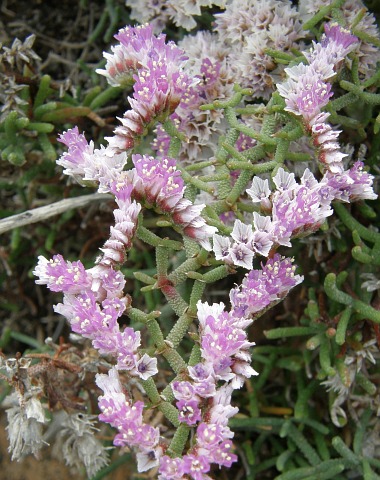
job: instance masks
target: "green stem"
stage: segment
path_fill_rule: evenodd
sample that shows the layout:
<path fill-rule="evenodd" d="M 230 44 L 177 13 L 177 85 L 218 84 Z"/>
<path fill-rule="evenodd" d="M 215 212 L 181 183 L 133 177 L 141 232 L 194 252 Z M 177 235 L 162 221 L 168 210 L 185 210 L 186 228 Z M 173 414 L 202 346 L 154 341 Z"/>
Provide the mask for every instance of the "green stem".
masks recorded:
<path fill-rule="evenodd" d="M 112 100 L 120 96 L 123 91 L 124 90 L 120 87 L 111 87 L 111 86 L 106 89 L 97 95 L 91 102 L 89 106 L 89 108 L 93 111 L 98 109 Z"/>
<path fill-rule="evenodd" d="M 208 256 L 208 252 L 203 249 L 193 258 L 189 258 L 173 271 L 168 277 L 169 281 L 175 286 L 187 280 L 187 273 L 191 271 L 198 271 L 200 267 L 206 263 Z"/>
<path fill-rule="evenodd" d="M 188 311 L 187 311 L 181 315 L 171 330 L 166 339 L 166 340 L 175 349 L 177 348 L 188 331 L 189 327 L 196 317 L 196 315 Z"/>
<path fill-rule="evenodd" d="M 321 340 L 319 355 L 320 364 L 322 369 L 328 376 L 333 375 L 335 374 L 335 370 L 331 367 L 330 344 L 329 339 L 324 336 L 323 336 Z"/>
<path fill-rule="evenodd" d="M 356 85 L 353 83 L 343 80 L 340 82 L 340 86 L 344 89 L 355 94 L 364 102 L 372 105 L 376 105 L 380 104 L 380 94 L 368 93 L 363 91 L 361 86 Z"/>
<path fill-rule="evenodd" d="M 309 335 L 314 334 L 316 330 L 312 327 L 279 327 L 281 328 L 276 328 L 268 331 L 264 331 L 264 335 L 269 339 L 276 339 L 286 337 Z"/>
<path fill-rule="evenodd" d="M 194 345 L 191 352 L 188 364 L 189 366 L 193 366 L 201 362 L 202 357 L 201 356 L 201 352 L 200 345 L 198 344 L 194 344 Z"/>
<path fill-rule="evenodd" d="M 340 437 L 337 436 L 332 439 L 332 444 L 336 451 L 344 458 L 353 466 L 358 466 L 360 462 L 360 459 L 356 456 L 354 452 L 351 451 Z"/>
<path fill-rule="evenodd" d="M 333 206 L 335 211 L 338 215 L 341 220 L 347 228 L 348 228 L 352 231 L 356 230 L 363 239 L 374 243 L 380 240 L 380 234 L 363 226 L 363 225 L 354 218 L 352 216 L 347 209 L 343 204 L 338 202 L 334 202 Z"/>
<path fill-rule="evenodd" d="M 203 294 L 205 289 L 206 283 L 204 280 L 195 280 L 191 293 L 189 302 L 190 308 L 192 311 L 196 311 L 197 309 L 196 305 L 199 300 L 201 300 Z"/>
<path fill-rule="evenodd" d="M 136 233 L 137 237 L 144 241 L 146 243 L 155 247 L 161 247 L 170 248 L 174 250 L 182 250 L 183 246 L 181 242 L 176 241 L 169 239 L 164 239 L 158 236 L 151 231 L 146 228 L 140 222 Z"/>
<path fill-rule="evenodd" d="M 208 110 L 225 109 L 229 107 L 235 107 L 241 102 L 243 95 L 241 91 L 237 91 L 228 101 L 215 100 L 213 103 L 200 106 L 200 110 Z"/>
<path fill-rule="evenodd" d="M 45 100 L 51 91 L 49 87 L 50 87 L 51 77 L 48 75 L 43 75 L 41 78 L 38 90 L 36 96 L 34 100 L 33 108 L 34 112 L 38 107 L 42 106 Z"/>
<path fill-rule="evenodd" d="M 154 407 L 158 408 L 173 425 L 178 428 L 180 424 L 178 417 L 179 412 L 173 405 L 166 401 L 162 401 L 156 386 L 153 379 L 149 378 L 148 380 L 141 380 L 141 384 L 153 405 Z"/>
<path fill-rule="evenodd" d="M 208 193 L 212 195 L 215 191 L 214 187 L 209 185 L 198 178 L 191 175 L 187 172 L 184 168 L 177 165 L 177 169 L 181 171 L 181 174 L 184 181 L 193 185 L 197 188 Z"/>
<path fill-rule="evenodd" d="M 208 160 L 206 161 L 195 163 L 185 167 L 184 169 L 188 172 L 198 170 L 200 170 L 207 167 L 215 165 L 215 160 Z"/>
<path fill-rule="evenodd" d="M 319 23 L 324 17 L 328 16 L 333 8 L 340 8 L 345 2 L 345 0 L 336 0 L 329 5 L 322 7 L 313 17 L 303 24 L 303 30 L 307 31 L 308 30 L 309 30 Z"/>
<path fill-rule="evenodd" d="M 232 108 L 226 108 L 225 112 L 225 116 L 229 124 L 234 128 L 246 135 L 266 145 L 272 145 L 276 147 L 278 140 L 264 133 L 259 133 L 255 132 L 249 127 L 239 122 L 238 121 L 235 113 Z"/>
<path fill-rule="evenodd" d="M 182 423 L 177 429 L 175 433 L 168 449 L 166 453 L 172 457 L 181 457 L 190 432 L 190 428 L 185 424 Z"/>
<path fill-rule="evenodd" d="M 169 252 L 167 248 L 163 246 L 157 246 L 156 249 L 156 256 L 157 274 L 158 280 L 162 277 L 166 277 L 169 265 Z"/>
<path fill-rule="evenodd" d="M 380 311 L 375 309 L 369 305 L 359 300 L 354 298 L 338 289 L 336 282 L 336 274 L 331 273 L 326 276 L 324 284 L 324 288 L 326 293 L 328 297 L 342 304 L 352 307 L 355 312 L 357 312 L 376 323 L 380 324 Z"/>
<path fill-rule="evenodd" d="M 377 391 L 377 389 L 376 385 L 369 380 L 365 375 L 359 372 L 356 376 L 356 381 L 358 385 L 362 387 L 365 391 L 367 393 L 370 395 L 375 395 Z"/>
<path fill-rule="evenodd" d="M 263 163 L 255 165 L 248 163 L 244 162 L 244 165 L 241 161 L 232 160 L 227 163 L 228 168 L 232 170 L 239 169 L 243 170 L 247 170 L 256 175 L 259 174 L 270 172 L 278 165 L 277 161 L 273 160 Z"/>
<path fill-rule="evenodd" d="M 231 206 L 236 203 L 240 196 L 245 190 L 252 176 L 251 172 L 247 170 L 243 170 L 240 174 L 235 184 L 226 199 L 226 203 Z"/>
<path fill-rule="evenodd" d="M 309 462 L 313 466 L 320 464 L 321 460 L 319 456 L 315 450 L 310 444 L 304 435 L 292 424 L 291 424 L 288 431 L 288 435 L 297 446 L 304 456 Z"/>
<path fill-rule="evenodd" d="M 345 343 L 346 339 L 346 334 L 349 321 L 351 317 L 352 312 L 352 308 L 351 307 L 347 307 L 342 313 L 339 320 L 336 332 L 335 342 L 336 340 L 337 345 L 342 345 Z"/>

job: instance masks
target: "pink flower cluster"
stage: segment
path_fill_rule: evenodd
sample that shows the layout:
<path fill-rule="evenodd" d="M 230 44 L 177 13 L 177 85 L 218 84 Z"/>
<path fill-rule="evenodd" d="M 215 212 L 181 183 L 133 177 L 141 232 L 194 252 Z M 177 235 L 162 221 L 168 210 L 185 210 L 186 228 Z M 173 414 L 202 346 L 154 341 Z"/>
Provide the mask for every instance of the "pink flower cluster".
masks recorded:
<path fill-rule="evenodd" d="M 114 365 L 107 374 L 98 374 L 95 381 L 104 394 L 99 397 L 100 419 L 117 429 L 114 445 L 136 449 L 139 472 L 158 466 L 159 480 L 208 480 L 212 464 L 229 467 L 238 459 L 232 452 L 232 433 L 227 422 L 239 410 L 231 405 L 231 393 L 256 373 L 250 365 L 252 342 L 248 341 L 246 330 L 256 316 L 285 297 L 289 290 L 301 282 L 303 277 L 296 274 L 292 261 L 273 253 L 279 245 L 290 246 L 290 239 L 315 232 L 332 212 L 331 203 L 334 199 L 345 201 L 376 198 L 372 188 L 373 177 L 364 171 L 362 162 L 358 162 L 349 170 L 344 170 L 337 140 L 339 134 L 326 123 L 329 114 L 322 112 L 332 95 L 330 82 L 338 65 L 351 50 L 357 39 L 336 24 L 326 25 L 324 39 L 305 54 L 308 64 L 285 69 L 290 79 L 277 88 L 286 101 L 286 110 L 301 116 L 319 151 L 319 158 L 327 171 L 319 182 L 307 168 L 298 183 L 293 175 L 280 168 L 272 179 L 275 187 L 272 192 L 267 181 L 256 176 L 248 193 L 254 203 L 260 203 L 260 213 L 253 213 L 253 225 L 235 221 L 230 238 L 216 234 L 217 228 L 207 225 L 201 215 L 204 205 L 196 205 L 184 198 L 185 185 L 175 160 L 167 156 L 169 144 L 167 135 L 160 130 L 155 146 L 159 153 L 159 158 L 137 154 L 130 156 L 134 166 L 126 171 L 127 153 L 155 121 L 163 121 L 169 116 L 184 132 L 201 111 L 197 108 L 209 99 L 215 100 L 222 65 L 205 57 L 201 62 L 200 75 L 193 78 L 184 73 L 186 56 L 173 42 L 165 43 L 165 35 L 154 36 L 152 26 L 130 27 L 120 30 L 116 38 L 120 42 L 107 57 L 106 69 L 100 71 L 113 86 L 133 85 L 134 95 L 129 100 L 131 108 L 124 115 L 107 148 L 95 149 L 75 127 L 62 134 L 60 139 L 68 148 L 57 163 L 81 183 L 97 182 L 100 192 L 110 192 L 118 205 L 114 212 L 115 222 L 93 268 L 86 270 L 80 261 L 71 262 L 56 254 L 50 262 L 41 255 L 34 273 L 38 278 L 37 283 L 64 294 L 63 301 L 53 309 L 67 318 L 73 331 L 89 339 L 100 354 L 112 357 Z M 167 217 L 178 232 L 197 241 L 204 249 L 211 250 L 211 236 L 216 259 L 251 270 L 240 285 L 230 291 L 231 311 L 226 311 L 223 303 L 211 305 L 198 301 L 200 362 L 181 371 L 181 379 L 171 383 L 179 421 L 193 428 L 194 435 L 189 450 L 180 458 L 170 458 L 157 428 L 143 422 L 144 402 L 133 403 L 121 382 L 119 372 L 146 380 L 157 373 L 157 359 L 141 352 L 141 333 L 129 327 L 120 330 L 118 320 L 130 306 L 130 299 L 124 295 L 125 277 L 117 268 L 125 262 L 138 226 L 138 219 L 143 206 Z M 253 140 L 241 134 L 236 146 L 240 150 L 253 146 Z M 258 254 L 269 258 L 260 270 L 253 270 L 253 260 Z"/>
<path fill-rule="evenodd" d="M 172 459 L 167 456 L 162 457 L 159 470 L 161 479 L 170 480 L 182 479 L 185 474 L 196 480 L 209 478 L 206 474 L 210 469 L 212 463 L 222 466 L 230 467 L 237 459 L 236 455 L 231 453 L 233 432 L 228 428 L 228 420 L 237 413 L 238 409 L 231 406 L 231 396 L 233 389 L 241 387 L 245 379 L 257 374 L 250 365 L 251 356 L 249 350 L 254 343 L 248 341 L 245 329 L 252 321 L 242 317 L 238 317 L 225 311 L 223 303 L 210 305 L 206 303 L 198 302 L 197 306 L 198 314 L 202 361 L 194 366 L 189 366 L 187 370 L 188 380 L 172 382 L 172 390 L 177 401 L 176 405 L 179 411 L 179 420 L 191 426 L 196 426 L 196 439 L 188 453 L 181 458 Z M 224 385 L 219 386 L 222 380 Z"/>
<path fill-rule="evenodd" d="M 132 158 L 135 168 L 124 173 L 116 184 L 116 188 L 126 188 L 125 186 L 132 185 L 131 195 L 139 201 L 154 207 L 158 209 L 160 213 L 168 214 L 177 228 L 185 235 L 196 240 L 201 246 L 208 250 L 211 250 L 209 239 L 215 232 L 217 228 L 207 225 L 205 221 L 200 215 L 205 205 L 193 205 L 192 202 L 184 198 L 185 187 L 180 172 L 176 167 L 176 160 L 165 157 L 158 159 L 150 156 L 137 154 L 132 156 Z"/>
<path fill-rule="evenodd" d="M 309 64 L 301 64 L 285 69 L 289 79 L 285 82 L 277 86 L 280 95 L 285 98 L 286 110 L 303 117 L 305 124 L 312 136 L 314 143 L 319 148 L 319 159 L 325 169 L 335 173 L 343 172 L 342 158 L 346 156 L 341 153 L 337 139 L 340 132 L 333 130 L 326 121 L 330 113 L 322 113 L 322 108 L 326 106 L 332 94 L 331 89 L 331 84 L 327 81 L 335 75 L 338 66 L 358 42 L 358 39 L 336 23 L 325 24 L 325 34 L 320 43 L 313 42 L 313 47 L 307 52 L 303 52 Z"/>
<path fill-rule="evenodd" d="M 157 38 L 153 33 L 153 27 L 149 25 L 122 28 L 115 37 L 121 43 L 112 48 L 113 54 L 104 54 L 107 61 L 106 70 L 96 70 L 100 74 L 105 75 L 111 85 L 124 86 L 133 84 L 134 93 L 133 98 L 129 98 L 130 108 L 119 121 L 123 124 L 115 129 L 115 136 L 108 138 L 109 146 L 115 153 L 120 153 L 133 148 L 137 139 L 144 133 L 149 125 L 155 120 L 161 120 L 172 114 L 179 104 L 182 97 L 194 81 L 184 73 L 183 68 L 187 59 L 183 51 L 172 42 L 165 43 L 166 35 L 160 34 Z"/>
<path fill-rule="evenodd" d="M 56 255 L 49 261 L 44 257 L 40 255 L 38 264 L 33 273 L 38 277 L 37 284 L 45 284 L 53 291 L 60 291 L 64 293 L 63 302 L 55 306 L 54 310 L 67 318 L 73 331 L 91 340 L 94 347 L 103 355 L 109 355 L 117 359 L 117 369 L 122 370 L 127 370 L 131 375 L 146 379 L 157 373 L 157 359 L 150 357 L 146 354 L 141 355 L 138 351 L 140 344 L 140 333 L 128 327 L 121 332 L 118 323 L 118 319 L 124 312 L 129 301 L 123 294 L 125 283 L 124 275 L 110 266 L 98 265 L 87 271 L 80 261 L 74 262 L 66 262 L 61 255 Z"/>
<path fill-rule="evenodd" d="M 362 162 L 356 162 L 352 168 L 339 174 L 327 171 L 319 183 L 309 169 L 305 170 L 298 184 L 293 173 L 288 173 L 281 167 L 273 178 L 276 189 L 271 193 L 268 180 L 263 180 L 259 177 L 254 177 L 251 188 L 246 190 L 254 203 L 259 203 L 263 212 L 270 215 L 264 215 L 254 212 L 253 217 L 253 226 L 249 224 L 243 224 L 240 220 L 236 220 L 230 238 L 217 234 L 213 235 L 213 249 L 216 259 L 249 269 L 253 269 L 253 260 L 257 255 L 268 256 L 270 251 L 280 245 L 291 246 L 291 238 L 309 235 L 317 230 L 328 216 L 332 215 L 331 202 L 335 199 L 348 202 L 360 199 L 374 199 L 378 197 L 372 189 L 373 176 L 364 171 Z"/>
<path fill-rule="evenodd" d="M 207 423 L 203 422 L 198 425 L 196 432 L 196 442 L 189 452 L 181 458 L 172 458 L 166 455 L 160 457 L 158 480 L 184 480 L 189 477 L 194 480 L 212 480 L 207 474 L 210 471 L 212 463 L 230 468 L 233 463 L 237 461 L 237 456 L 231 452 L 233 445 L 231 439 L 233 434 L 227 425 L 211 422 Z M 219 410 L 223 410 L 231 400 L 231 391 L 222 387 L 220 394 L 214 399 L 214 406 L 210 409 L 215 411 L 219 406 Z M 231 415 L 236 414 L 235 410 Z"/>
<path fill-rule="evenodd" d="M 153 35 L 153 26 L 147 24 L 134 27 L 128 26 L 120 30 L 115 36 L 119 44 L 111 47 L 113 54 L 103 53 L 107 61 L 105 70 L 99 69 L 96 72 L 105 76 L 110 84 L 116 86 L 127 86 L 133 83 L 133 77 L 139 69 L 147 69 L 148 65 L 151 61 L 171 63 L 170 68 L 175 64 L 182 66 L 187 59 L 182 50 L 178 48 L 174 42 L 170 41 L 166 43 L 166 34 Z"/>
<path fill-rule="evenodd" d="M 249 349 L 255 344 L 248 341 L 246 329 L 252 322 L 253 314 L 284 298 L 291 288 L 300 283 L 303 277 L 294 274 L 295 268 L 290 260 L 276 255 L 260 270 L 253 270 L 245 279 L 242 285 L 231 291 L 231 312 L 226 312 L 223 303 L 209 305 L 201 302 L 197 304 L 202 362 L 187 368 L 187 379 L 173 382 L 171 386 L 176 400 L 176 405 L 179 411 L 179 420 L 190 426 L 196 426 L 195 438 L 189 451 L 181 458 L 171 458 L 165 455 L 159 459 L 159 480 L 182 480 L 186 474 L 195 480 L 203 480 L 211 478 L 206 474 L 210 471 L 212 464 L 229 467 L 238 458 L 231 452 L 233 433 L 228 426 L 228 420 L 239 411 L 231 405 L 231 397 L 233 390 L 242 386 L 245 379 L 257 374 L 250 365 L 251 355 Z"/>
<path fill-rule="evenodd" d="M 215 227 L 208 226 L 200 215 L 205 205 L 194 205 L 188 200 L 184 198 L 185 186 L 174 159 L 163 157 L 159 159 L 150 156 L 136 154 L 131 157 L 136 168 L 126 171 L 122 171 L 127 161 L 125 154 L 115 154 L 109 149 L 94 150 L 92 143 L 88 144 L 83 134 L 79 134 L 77 126 L 62 134 L 60 141 L 68 146 L 68 152 L 63 154 L 57 163 L 65 167 L 64 173 L 73 176 L 81 181 L 89 180 L 99 183 L 99 192 L 112 192 L 119 208 L 114 211 L 115 221 L 115 226 L 111 228 L 111 235 L 101 250 L 103 254 L 97 262 L 106 265 L 122 264 L 125 260 L 125 249 L 130 247 L 137 225 L 137 218 L 142 206 L 131 199 L 133 198 L 147 206 L 153 206 L 163 213 L 171 216 L 174 223 L 184 235 L 194 239 L 206 249 L 211 250 L 209 239 L 216 231 Z"/>
<path fill-rule="evenodd" d="M 158 466 L 160 480 L 179 480 L 189 477 L 195 480 L 211 479 L 207 474 L 213 464 L 228 467 L 238 459 L 232 451 L 233 433 L 228 426 L 229 419 L 237 413 L 238 409 L 230 404 L 233 390 L 242 386 L 245 379 L 257 374 L 250 365 L 251 357 L 249 350 L 254 344 L 248 341 L 246 329 L 252 322 L 251 314 L 284 297 L 290 289 L 301 281 L 301 277 L 295 275 L 291 261 L 276 256 L 260 271 L 252 271 L 240 287 L 231 292 L 232 311 L 226 312 L 223 303 L 210 305 L 199 301 L 197 305 L 198 314 L 201 362 L 187 368 L 186 379 L 171 383 L 179 414 L 179 421 L 195 428 L 195 436 L 191 448 L 180 458 L 172 458 L 164 454 L 165 447 L 160 439 L 159 430 L 143 422 L 143 402 L 132 402 L 120 382 L 119 371 L 126 371 L 145 380 L 157 372 L 157 359 L 139 354 L 140 334 L 128 327 L 121 332 L 116 321 L 125 310 L 126 306 L 122 293 L 125 282 L 123 275 L 108 265 L 99 264 L 90 270 L 85 270 L 81 262 L 66 262 L 59 254 L 49 262 L 41 256 L 34 273 L 39 277 L 38 284 L 46 284 L 54 291 L 64 291 L 64 302 L 55 306 L 55 311 L 64 315 L 69 321 L 74 332 L 92 340 L 94 346 L 102 354 L 114 356 L 117 360 L 116 365 L 106 374 L 97 374 L 96 383 L 105 393 L 99 397 L 100 419 L 118 430 L 113 445 L 132 448 L 137 452 L 138 468 L 141 472 Z M 263 291 L 266 295 L 264 302 Z"/>
<path fill-rule="evenodd" d="M 144 406 L 143 401 L 138 401 L 133 404 L 127 396 L 122 386 L 117 368 L 113 368 L 106 374 L 96 374 L 96 382 L 99 388 L 103 389 L 104 395 L 99 397 L 99 407 L 101 411 L 99 418 L 102 421 L 108 423 L 119 431 L 114 438 L 114 445 L 122 447 L 131 447 L 137 450 L 138 470 L 142 472 L 158 465 L 158 460 L 156 451 L 159 443 L 159 429 L 144 423 L 142 414 Z"/>
<path fill-rule="evenodd" d="M 61 255 L 54 255 L 52 259 L 48 261 L 44 256 L 39 256 L 39 261 L 33 273 L 40 278 L 35 283 L 39 285 L 46 285 L 52 292 L 65 292 L 69 294 L 78 294 L 91 285 L 92 279 L 90 274 L 85 269 L 83 265 L 80 261 L 66 262 Z"/>
<path fill-rule="evenodd" d="M 198 309 L 199 329 L 201 341 L 201 355 L 203 360 L 202 367 L 210 371 L 212 377 L 208 380 L 214 379 L 214 383 L 223 380 L 230 383 L 235 388 L 239 388 L 243 385 L 244 378 L 248 378 L 257 373 L 249 365 L 251 359 L 249 348 L 255 344 L 247 341 L 247 334 L 245 330 L 252 322 L 248 317 L 236 316 L 232 311 L 229 313 L 224 311 L 224 303 L 210 305 L 206 303 L 198 302 Z"/>
<path fill-rule="evenodd" d="M 275 304 L 284 298 L 288 294 L 289 290 L 303 281 L 303 277 L 295 274 L 296 267 L 292 263 L 291 259 L 282 257 L 277 253 L 259 270 L 251 270 L 245 277 L 241 285 L 235 288 L 230 291 L 231 309 L 231 315 L 238 317 L 249 318 Z"/>
<path fill-rule="evenodd" d="M 64 173 L 75 178 L 81 184 L 86 182 L 99 183 L 99 192 L 105 193 L 109 191 L 108 185 L 112 179 L 116 179 L 123 169 L 127 162 L 127 157 L 125 153 L 117 154 L 102 146 L 100 149 L 94 149 L 94 145 L 92 141 L 88 143 L 84 135 L 79 133 L 78 127 L 74 127 L 61 134 L 58 141 L 62 143 L 68 147 L 68 151 L 63 153 L 61 157 L 57 160 L 57 164 L 65 168 Z"/>

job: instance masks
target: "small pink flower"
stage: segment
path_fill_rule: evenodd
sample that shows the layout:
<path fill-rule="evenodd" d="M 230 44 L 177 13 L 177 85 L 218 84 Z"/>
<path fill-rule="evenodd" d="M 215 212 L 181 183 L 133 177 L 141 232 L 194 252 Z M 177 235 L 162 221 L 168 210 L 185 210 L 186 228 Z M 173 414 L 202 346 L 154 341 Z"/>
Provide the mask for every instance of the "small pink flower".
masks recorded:
<path fill-rule="evenodd" d="M 194 400 L 179 400 L 176 404 L 179 411 L 179 416 L 178 418 L 180 422 L 184 422 L 189 425 L 193 425 L 200 421 L 202 417 L 201 416 L 201 412 L 198 406 L 198 401 Z"/>

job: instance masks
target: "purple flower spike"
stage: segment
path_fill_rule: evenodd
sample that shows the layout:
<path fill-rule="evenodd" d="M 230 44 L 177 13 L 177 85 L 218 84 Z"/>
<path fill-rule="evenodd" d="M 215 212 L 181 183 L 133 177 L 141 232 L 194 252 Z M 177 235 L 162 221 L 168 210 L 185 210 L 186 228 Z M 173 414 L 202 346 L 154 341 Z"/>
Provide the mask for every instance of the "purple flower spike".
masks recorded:
<path fill-rule="evenodd" d="M 325 35 L 320 43 L 313 42 L 313 47 L 308 51 L 303 52 L 308 62 L 308 65 L 303 64 L 284 69 L 290 79 L 276 86 L 280 94 L 285 100 L 286 105 L 285 109 L 303 118 L 306 126 L 313 138 L 315 145 L 319 147 L 319 159 L 325 171 L 330 171 L 334 173 L 339 173 L 343 172 L 342 159 L 347 155 L 340 153 L 339 143 L 329 140 L 337 138 L 329 125 L 325 123 L 330 113 L 322 113 L 322 108 L 327 105 L 332 95 L 331 85 L 325 81 L 335 76 L 336 70 L 349 52 L 353 49 L 353 45 L 359 41 L 356 37 L 336 23 L 325 24 Z"/>

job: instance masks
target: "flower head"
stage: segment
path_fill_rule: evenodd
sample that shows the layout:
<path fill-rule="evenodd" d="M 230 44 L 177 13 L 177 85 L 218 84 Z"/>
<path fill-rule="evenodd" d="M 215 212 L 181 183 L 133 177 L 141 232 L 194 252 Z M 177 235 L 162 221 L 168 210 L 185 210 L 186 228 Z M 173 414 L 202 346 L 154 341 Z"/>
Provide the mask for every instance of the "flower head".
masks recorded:
<path fill-rule="evenodd" d="M 179 421 L 184 422 L 191 426 L 195 424 L 201 420 L 201 412 L 198 406 L 198 402 L 195 400 L 179 400 L 176 404 L 179 411 Z"/>
<path fill-rule="evenodd" d="M 248 317 L 264 309 L 273 303 L 277 302 L 287 294 L 290 289 L 298 284 L 302 281 L 303 277 L 295 274 L 295 269 L 290 259 L 283 258 L 276 253 L 273 258 L 268 260 L 266 264 L 262 266 L 262 270 L 252 270 L 244 279 L 241 286 L 231 290 L 230 296 L 232 307 L 231 315 L 238 317 Z"/>
<path fill-rule="evenodd" d="M 47 285 L 50 290 L 56 292 L 63 292 L 71 294 L 75 294 L 80 293 L 91 285 L 91 276 L 85 269 L 83 265 L 80 261 L 76 261 L 72 262 L 63 260 L 65 259 L 60 254 L 54 255 L 52 259 L 48 261 L 45 257 L 41 256 L 38 257 L 38 264 L 32 274 L 40 278 L 36 282 L 36 284 L 43 285 Z"/>

